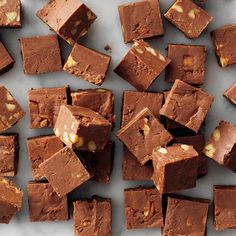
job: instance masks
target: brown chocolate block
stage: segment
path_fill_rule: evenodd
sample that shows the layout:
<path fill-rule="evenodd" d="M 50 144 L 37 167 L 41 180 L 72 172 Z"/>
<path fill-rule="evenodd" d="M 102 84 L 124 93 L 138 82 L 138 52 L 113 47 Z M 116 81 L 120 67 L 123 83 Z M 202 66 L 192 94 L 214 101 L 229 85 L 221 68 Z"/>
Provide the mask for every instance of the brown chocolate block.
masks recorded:
<path fill-rule="evenodd" d="M 172 87 L 168 96 L 163 106 L 160 111 L 160 114 L 192 130 L 197 133 L 201 126 L 213 101 L 213 97 L 209 95 L 200 89 L 194 87 L 182 81 L 177 79 Z"/>
<path fill-rule="evenodd" d="M 155 185 L 161 194 L 174 192 L 186 189 L 195 187 L 197 178 L 198 166 L 198 154 L 195 149 L 191 146 L 184 144 L 173 144 L 175 145 L 164 148 L 160 148 L 154 149 L 152 156 L 153 165 L 154 171 L 152 178 Z"/>
<path fill-rule="evenodd" d="M 111 129 L 111 123 L 100 115 L 90 109 L 73 105 L 74 106 L 68 105 L 61 105 L 59 113 L 58 118 L 54 127 L 54 131 L 57 137 L 59 137 L 68 147 L 79 150 L 84 151 L 96 151 L 103 150 L 107 143 Z"/>
<path fill-rule="evenodd" d="M 8 134 L 6 135 L 0 135 L 0 176 L 15 176 L 17 172 L 19 155 L 19 151 L 18 136 L 17 134 Z"/>
<path fill-rule="evenodd" d="M 50 0 L 43 8 L 39 10 L 36 14 L 40 19 L 52 29 L 61 37 L 65 40 L 70 44 L 73 45 L 83 36 L 87 33 L 90 26 L 97 18 L 95 14 L 84 4 L 79 0 Z"/>
<path fill-rule="evenodd" d="M 64 147 L 64 145 L 61 141 L 60 139 L 53 135 L 49 135 L 45 136 L 41 136 L 30 138 L 27 141 L 28 153 L 32 171 L 32 175 L 34 180 L 39 180 L 43 178 L 44 178 L 44 176 L 39 167 L 39 165 L 49 158 Z"/>
<path fill-rule="evenodd" d="M 17 188 L 13 182 L 5 178 L 0 177 L 0 223 L 4 223 L 8 224 L 12 218 L 16 215 L 17 212 L 21 209 L 22 205 L 23 192 L 18 188 Z"/>
<path fill-rule="evenodd" d="M 187 0 L 177 0 L 166 13 L 164 16 L 167 19 L 180 30 L 189 38 L 198 38 L 200 35 L 206 28 L 213 18 L 204 10 L 191 1 Z"/>
<path fill-rule="evenodd" d="M 1 41 L 0 43 L 0 75 L 10 70 L 13 66 L 15 62 L 14 60 L 5 47 Z"/>
<path fill-rule="evenodd" d="M 72 149 L 65 147 L 56 153 L 48 159 L 39 165 L 42 172 L 58 195 L 60 197 L 64 196 L 82 184 L 87 181 L 93 176 L 86 168 Z"/>
<path fill-rule="evenodd" d="M 69 218 L 68 205 L 67 200 L 67 196 L 61 197 L 58 196 L 49 183 L 30 182 L 28 185 L 28 195 L 29 213 L 30 221 L 32 222 L 45 221 L 59 221 L 68 220 Z"/>
<path fill-rule="evenodd" d="M 30 128 L 39 128 L 52 127 L 55 125 L 56 121 L 59 111 L 61 105 L 65 105 L 68 103 L 68 99 L 67 92 L 68 87 L 64 87 L 60 88 L 49 88 L 31 89 L 28 93 L 28 103 L 30 114 Z"/>
<path fill-rule="evenodd" d="M 37 36 L 26 38 L 21 38 L 20 40 L 22 56 L 23 66 L 24 73 L 27 75 L 38 74 L 60 71 L 62 70 L 62 66 L 60 48 L 57 35 L 47 35 L 45 36 Z"/>
<path fill-rule="evenodd" d="M 126 43 L 130 42 L 136 39 L 141 39 L 150 38 L 155 36 L 159 36 L 164 34 L 162 20 L 160 11 L 159 0 L 147 0 L 145 1 L 137 2 L 120 5 L 118 8 L 120 17 L 122 30 L 125 44 Z"/>
<path fill-rule="evenodd" d="M 220 66 L 223 67 L 227 67 L 228 65 L 235 64 L 236 62 L 236 47 L 235 43 L 236 37 L 236 24 L 229 24 L 231 25 L 226 25 L 213 31 L 211 34 L 214 48 L 215 48 L 215 52 Z"/>
<path fill-rule="evenodd" d="M 162 197 L 155 187 L 138 187 L 140 188 L 125 189 L 124 193 L 125 199 L 125 207 L 126 225 L 126 229 L 152 228 L 159 228 L 164 226 L 163 218 L 162 205 Z"/>
<path fill-rule="evenodd" d="M 165 225 L 163 231 L 163 236 L 186 235 L 190 236 L 191 235 L 202 236 L 206 236 L 206 230 L 207 224 L 208 212 L 210 201 L 205 199 L 193 198 L 188 197 L 184 196 L 169 196 L 168 201 L 167 210 L 165 220 Z"/>
<path fill-rule="evenodd" d="M 93 197 L 92 199 L 80 200 L 76 201 L 73 203 L 74 209 L 74 235 L 79 236 L 98 235 L 107 236 L 111 236 L 112 234 L 112 212 L 111 199 L 104 198 L 98 197 Z"/>
<path fill-rule="evenodd" d="M 226 90 L 223 95 L 224 95 L 224 97 L 228 99 L 233 105 L 236 105 L 236 83 L 234 83 L 231 87 Z"/>
<path fill-rule="evenodd" d="M 117 135 L 120 140 L 124 143 L 129 150 L 137 159 L 141 164 L 145 164 L 151 157 L 153 149 L 162 146 L 166 146 L 173 138 L 160 122 L 155 117 L 148 108 L 145 108 L 133 118 L 123 127 L 118 131 Z"/>
<path fill-rule="evenodd" d="M 11 94 L 4 86 L 0 86 L 0 128 L 0 132 L 4 131 L 10 128 L 16 124 L 19 120 L 25 116 L 25 113 L 21 107 Z"/>
<path fill-rule="evenodd" d="M 168 66 L 166 70 L 165 81 L 172 83 L 177 79 L 181 80 L 187 83 L 194 85 L 200 85 L 204 83 L 205 72 L 206 48 L 205 46 L 173 44 L 168 44 L 168 56 L 171 60 L 171 62 Z"/>
<path fill-rule="evenodd" d="M 91 49 L 85 47 L 81 45 L 76 43 L 73 48 L 71 53 L 66 62 L 63 69 L 64 71 L 81 78 L 82 79 L 96 85 L 100 85 L 104 82 L 106 74 L 110 65 L 111 57 Z"/>
<path fill-rule="evenodd" d="M 215 129 L 208 140 L 204 149 L 204 152 L 207 157 L 211 158 L 217 162 L 221 165 L 225 166 L 231 170 L 235 172 L 236 172 L 236 126 L 235 126 L 230 123 L 225 121 L 221 121 L 217 127 Z"/>
<path fill-rule="evenodd" d="M 142 40 L 135 41 L 133 46 L 115 69 L 114 72 L 116 73 L 125 80 L 135 87 L 138 91 L 143 91 L 147 90 L 170 62 L 169 58 L 163 56 L 159 51 L 154 49 L 148 44 Z"/>

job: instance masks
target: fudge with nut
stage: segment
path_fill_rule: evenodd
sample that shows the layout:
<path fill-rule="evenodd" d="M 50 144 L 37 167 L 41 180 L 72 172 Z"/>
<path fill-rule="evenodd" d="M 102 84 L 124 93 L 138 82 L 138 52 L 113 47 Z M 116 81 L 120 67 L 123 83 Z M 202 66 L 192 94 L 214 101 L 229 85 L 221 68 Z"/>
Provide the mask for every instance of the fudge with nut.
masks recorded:
<path fill-rule="evenodd" d="M 10 70 L 13 66 L 15 62 L 11 55 L 9 53 L 6 48 L 0 40 L 0 75 Z"/>
<path fill-rule="evenodd" d="M 224 95 L 224 97 L 228 99 L 233 105 L 236 105 L 236 83 L 234 83 L 231 87 L 226 90 L 223 95 Z"/>

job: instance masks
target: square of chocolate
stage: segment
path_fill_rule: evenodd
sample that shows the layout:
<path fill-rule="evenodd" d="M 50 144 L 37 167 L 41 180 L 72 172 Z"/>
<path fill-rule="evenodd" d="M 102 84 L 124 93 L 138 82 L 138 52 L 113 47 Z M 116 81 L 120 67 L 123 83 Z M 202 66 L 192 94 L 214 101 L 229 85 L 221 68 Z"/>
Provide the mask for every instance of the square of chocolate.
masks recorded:
<path fill-rule="evenodd" d="M 177 0 L 164 15 L 166 19 L 170 21 L 170 22 L 180 30 L 189 38 L 198 38 L 208 25 L 213 19 L 213 17 L 211 16 L 204 10 L 198 6 L 193 2 L 188 0 Z"/>
<path fill-rule="evenodd" d="M 165 220 L 165 225 L 163 231 L 163 236 L 176 235 L 190 235 L 205 236 L 206 232 L 208 213 L 210 201 L 206 199 L 193 198 L 185 196 L 169 196 L 168 199 L 167 210 Z"/>
<path fill-rule="evenodd" d="M 28 197 L 29 213 L 29 217 L 31 222 L 47 221 L 59 221 L 68 220 L 69 218 L 69 213 L 68 209 L 67 196 L 61 197 L 60 198 L 49 183 L 31 182 L 28 185 Z"/>
<path fill-rule="evenodd" d="M 121 26 L 125 43 L 131 42 L 136 39 L 141 39 L 150 38 L 155 36 L 159 36 L 163 35 L 163 27 L 161 15 L 160 11 L 159 0 L 146 0 L 144 1 L 124 4 L 119 6 L 118 8 L 121 22 Z"/>
<path fill-rule="evenodd" d="M 67 92 L 68 87 L 64 87 L 60 88 L 45 88 L 33 89 L 29 90 L 28 95 L 28 103 L 30 115 L 30 128 L 38 128 L 53 127 L 55 124 L 59 111 L 61 105 L 65 105 L 68 103 L 68 99 Z"/>
<path fill-rule="evenodd" d="M 0 135 L 0 176 L 15 176 L 17 172 L 19 155 L 19 149 L 18 138 L 18 134 L 6 134 L 4 135 Z"/>
<path fill-rule="evenodd" d="M 236 24 L 229 24 L 231 25 L 226 25 L 211 32 L 212 39 L 214 48 L 215 48 L 215 53 L 218 60 L 220 66 L 222 67 L 226 67 L 232 64 L 236 64 L 236 46 L 234 42 L 235 42 L 236 38 Z"/>
<path fill-rule="evenodd" d="M 23 70 L 26 75 L 39 74 L 51 72 L 62 71 L 62 64 L 61 57 L 60 48 L 57 35 L 47 35 L 45 36 L 37 36 L 26 38 L 21 38 L 20 40 L 22 57 L 23 65 Z"/>
<path fill-rule="evenodd" d="M 88 48 L 76 43 L 73 48 L 71 53 L 66 62 L 63 69 L 66 72 L 96 85 L 101 85 L 104 81 L 110 64 L 111 58 L 110 56 L 101 53 L 94 50 Z"/>
<path fill-rule="evenodd" d="M 181 80 L 187 83 L 194 85 L 200 85 L 204 83 L 205 71 L 206 51 L 207 53 L 206 46 L 194 45 L 168 44 L 168 56 L 171 60 L 171 61 L 166 70 L 165 79 L 168 82 L 173 83 L 177 79 Z"/>
<path fill-rule="evenodd" d="M 114 95 L 112 91 L 107 89 L 101 88 L 97 89 L 92 89 L 78 90 L 77 92 L 73 92 L 71 93 L 72 101 L 72 105 L 75 105 L 88 108 L 98 113 L 108 120 L 114 125 L 115 121 L 114 108 Z"/>
<path fill-rule="evenodd" d="M 226 90 L 223 95 L 224 95 L 224 97 L 228 99 L 233 105 L 236 105 L 236 83 L 234 83 L 231 87 Z"/>
<path fill-rule="evenodd" d="M 154 49 L 147 43 L 142 40 L 136 40 L 131 48 L 122 60 L 119 65 L 115 68 L 114 72 L 118 74 L 122 78 L 135 87 L 138 91 L 143 91 L 147 90 L 166 67 L 170 63 L 170 59 L 162 55 L 160 51 Z"/>
<path fill-rule="evenodd" d="M 155 187 L 141 187 L 137 188 L 125 189 L 124 193 L 125 201 L 125 206 L 126 228 L 128 229 L 153 228 L 160 228 L 164 226 L 163 218 L 162 203 L 162 197 Z"/>
<path fill-rule="evenodd" d="M 74 45 L 77 40 L 86 34 L 91 25 L 97 18 L 95 14 L 83 3 L 79 0 L 50 0 L 45 6 L 36 13 L 37 16 L 61 37 L 69 43 L 69 44 Z"/>
<path fill-rule="evenodd" d="M 154 149 L 153 152 L 152 157 L 154 172 L 152 178 L 156 187 L 161 194 L 170 193 L 186 189 L 195 187 L 197 178 L 198 168 L 198 154 L 196 150 L 191 146 L 184 144 L 176 144 L 163 148 L 164 147 Z"/>
<path fill-rule="evenodd" d="M 0 75 L 10 70 L 13 66 L 15 62 L 11 55 L 9 53 L 6 48 L 3 44 L 4 43 L 0 42 Z"/>
<path fill-rule="evenodd" d="M 40 136 L 27 139 L 28 154 L 31 166 L 33 179 L 35 180 L 39 180 L 43 178 L 44 178 L 44 176 L 39 167 L 39 165 L 49 158 L 64 147 L 63 143 L 59 138 L 54 135 L 49 135 L 45 136 Z"/>
<path fill-rule="evenodd" d="M 90 151 L 94 152 L 96 151 L 103 150 L 107 143 L 112 126 L 110 122 L 100 115 L 90 109 L 84 107 L 80 107 L 75 105 L 61 105 L 59 113 L 54 129 L 55 135 L 61 139 L 68 147 L 79 150 L 84 151 Z"/>
<path fill-rule="evenodd" d="M 76 201 L 73 203 L 74 209 L 74 235 L 79 236 L 98 235 L 107 236 L 111 236 L 112 234 L 112 212 L 111 199 L 106 198 L 102 198 L 96 196 L 91 199 L 81 200 Z"/>
<path fill-rule="evenodd" d="M 166 100 L 163 106 L 160 111 L 160 114 L 176 122 L 197 133 L 201 126 L 208 112 L 213 101 L 213 97 L 209 95 L 200 89 L 192 86 L 178 79 L 174 83 Z"/>
<path fill-rule="evenodd" d="M 90 179 L 93 175 L 89 171 L 84 165 L 76 154 L 71 148 L 65 147 L 56 153 L 48 159 L 39 165 L 42 172 L 58 195 L 60 197 L 64 196 L 82 184 Z"/>
<path fill-rule="evenodd" d="M 236 172 L 236 126 L 226 121 L 221 121 L 217 127 L 216 127 L 207 141 L 204 150 L 204 154 L 208 157 L 214 160 L 221 165 L 225 166 L 231 170 L 235 172 Z"/>

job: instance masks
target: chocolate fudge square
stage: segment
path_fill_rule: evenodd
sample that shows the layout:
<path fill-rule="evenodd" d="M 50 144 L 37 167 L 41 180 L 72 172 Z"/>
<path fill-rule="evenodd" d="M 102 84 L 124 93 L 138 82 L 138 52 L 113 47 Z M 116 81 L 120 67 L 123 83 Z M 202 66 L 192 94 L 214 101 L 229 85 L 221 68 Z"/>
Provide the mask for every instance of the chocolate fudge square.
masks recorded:
<path fill-rule="evenodd" d="M 187 0 L 177 0 L 166 13 L 164 16 L 168 20 L 186 35 L 190 39 L 194 38 L 198 38 L 208 25 L 213 19 L 206 11 L 201 8 L 191 1 Z"/>
<path fill-rule="evenodd" d="M 155 187 L 141 187 L 137 188 L 125 189 L 124 193 L 125 199 L 125 206 L 126 228 L 128 229 L 153 228 L 160 228 L 164 226 L 163 218 L 162 205 L 162 197 Z"/>
<path fill-rule="evenodd" d="M 73 92 L 71 93 L 72 101 L 72 105 L 75 105 L 88 108 L 98 113 L 108 120 L 114 125 L 115 121 L 114 108 L 114 95 L 112 91 L 107 89 L 101 88 L 97 89 L 92 89 L 78 90 L 77 92 Z"/>
<path fill-rule="evenodd" d="M 234 83 L 231 87 L 226 90 L 223 95 L 224 95 L 224 97 L 228 99 L 233 105 L 236 105 L 236 83 Z"/>
<path fill-rule="evenodd" d="M 25 116 L 25 112 L 12 95 L 4 86 L 0 86 L 0 128 L 0 132 L 4 131 L 10 128 L 16 124 L 19 120 Z"/>
<path fill-rule="evenodd" d="M 17 134 L 7 134 L 5 135 L 0 135 L 0 176 L 15 176 L 17 172 L 19 155 L 19 151 L 18 136 Z"/>
<path fill-rule="evenodd" d="M 29 213 L 29 217 L 31 222 L 47 221 L 59 221 L 68 220 L 69 218 L 68 205 L 67 200 L 67 196 L 61 197 L 58 196 L 49 183 L 31 182 L 28 185 L 28 195 Z"/>
<path fill-rule="evenodd" d="M 71 148 L 65 147 L 56 153 L 48 159 L 39 165 L 40 168 L 43 174 L 47 179 L 52 186 L 54 190 L 60 198 L 64 196 L 82 184 L 90 179 L 93 175 L 89 171 L 84 165 L 79 158 Z"/>
<path fill-rule="evenodd" d="M 207 220 L 208 216 L 208 212 L 210 201 L 205 199 L 193 198 L 188 197 L 184 196 L 169 196 L 168 199 L 167 210 L 165 220 L 165 225 L 163 231 L 163 236 L 176 235 L 180 235 L 191 236 L 189 235 L 205 236 L 206 234 Z"/>
<path fill-rule="evenodd" d="M 3 27 L 18 28 L 22 26 L 21 19 L 21 1 L 19 0 L 2 0 L 0 6 L 0 27 Z"/>
<path fill-rule="evenodd" d="M 164 127 L 155 117 L 148 108 L 145 108 L 133 118 L 123 127 L 118 131 L 117 135 L 120 140 L 124 143 L 129 150 L 137 159 L 142 165 L 146 163 L 151 157 L 153 149 L 161 146 L 165 146 L 171 141 L 173 137 L 171 135 Z"/>
<path fill-rule="evenodd" d="M 57 35 L 48 35 L 44 36 L 37 36 L 26 38 L 21 38 L 20 40 L 22 56 L 23 66 L 23 70 L 26 75 L 40 74 L 44 73 L 60 71 L 62 70 L 62 66 L 60 48 Z"/>
<path fill-rule="evenodd" d="M 204 150 L 205 155 L 219 163 L 221 165 L 225 166 L 231 170 L 235 172 L 236 172 L 236 126 L 226 121 L 221 121 L 217 127 L 216 127 L 207 141 Z"/>
<path fill-rule="evenodd" d="M 4 43 L 0 42 L 0 75 L 10 70 L 13 66 L 15 62 L 11 55 L 9 53 L 6 48 L 3 44 Z"/>
<path fill-rule="evenodd" d="M 161 194 L 170 193 L 186 189 L 195 187 L 197 178 L 198 168 L 198 154 L 196 150 L 191 146 L 184 144 L 176 144 L 163 148 L 164 147 L 154 149 L 153 152 L 152 157 L 154 172 L 152 178 L 156 187 Z"/>
<path fill-rule="evenodd" d="M 159 0 L 147 0 L 145 1 L 138 2 L 123 4 L 118 7 L 121 23 L 122 30 L 125 44 L 126 43 L 130 42 L 136 39 L 140 39 L 151 38 L 151 37 L 163 35 L 163 27 L 161 15 L 160 11 Z"/>
<path fill-rule="evenodd" d="M 61 150 L 64 146 L 63 142 L 57 137 L 54 135 L 47 135 L 45 136 L 40 136 L 27 139 L 28 154 L 31 166 L 33 179 L 35 180 L 39 180 L 43 178 L 44 178 L 44 176 L 39 167 L 39 165 L 56 153 Z"/>
<path fill-rule="evenodd" d="M 229 24 L 231 25 L 226 25 L 213 31 L 211 33 L 213 45 L 215 49 L 215 53 L 217 57 L 220 66 L 222 67 L 226 67 L 232 64 L 236 64 L 236 46 L 234 42 L 235 42 L 236 38 L 236 24 Z"/>
<path fill-rule="evenodd" d="M 80 200 L 76 201 L 73 203 L 74 209 L 74 235 L 79 236 L 98 235 L 107 236 L 111 236 L 112 234 L 112 212 L 111 199 L 106 198 L 102 198 L 96 196 L 91 199 Z"/>
<path fill-rule="evenodd" d="M 206 46 L 194 45 L 168 44 L 168 56 L 171 60 L 171 62 L 168 66 L 166 70 L 165 79 L 168 82 L 173 83 L 177 79 L 181 80 L 187 83 L 194 85 L 200 85 L 204 83 L 205 71 L 206 51 L 207 53 Z"/>
<path fill-rule="evenodd" d="M 160 111 L 160 114 L 176 122 L 197 133 L 201 126 L 213 101 L 213 97 L 209 95 L 200 89 L 194 87 L 182 81 L 177 79 L 174 83 L 166 100 L 163 106 Z"/>
<path fill-rule="evenodd" d="M 28 93 L 28 103 L 30 115 L 30 128 L 38 128 L 53 127 L 55 124 L 59 111 L 61 105 L 66 105 L 68 102 L 67 89 L 69 88 L 65 87 L 61 87 L 63 88 L 49 88 L 31 89 Z"/>
<path fill-rule="evenodd" d="M 91 49 L 85 47 L 81 45 L 76 43 L 73 48 L 71 53 L 66 62 L 63 69 L 66 72 L 96 85 L 101 85 L 104 81 L 110 64 L 111 58 L 111 57 Z"/>
<path fill-rule="evenodd" d="M 74 45 L 77 40 L 86 34 L 91 25 L 97 18 L 95 14 L 84 4 L 79 0 L 50 0 L 45 6 L 36 13 L 37 16 L 61 37 L 69 43 L 69 44 Z"/>
<path fill-rule="evenodd" d="M 160 51 L 154 49 L 147 43 L 142 40 L 136 40 L 131 48 L 119 64 L 115 69 L 114 72 L 133 86 L 139 91 L 143 91 L 147 90 L 166 67 L 170 63 L 170 59 L 162 55 Z"/>
<path fill-rule="evenodd" d="M 56 123 L 54 127 L 54 131 L 55 135 L 61 139 L 68 147 L 79 150 L 84 151 L 90 151 L 94 152 L 96 151 L 103 150 L 107 143 L 111 129 L 111 123 L 100 115 L 90 109 L 84 107 L 80 107 L 75 105 L 61 105 L 59 113 Z"/>

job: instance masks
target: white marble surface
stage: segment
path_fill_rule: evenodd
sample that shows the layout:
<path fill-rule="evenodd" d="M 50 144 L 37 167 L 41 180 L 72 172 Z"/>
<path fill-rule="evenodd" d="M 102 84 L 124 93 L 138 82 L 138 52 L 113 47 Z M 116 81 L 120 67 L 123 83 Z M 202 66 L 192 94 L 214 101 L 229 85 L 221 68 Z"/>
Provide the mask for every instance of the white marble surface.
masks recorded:
<path fill-rule="evenodd" d="M 199 39 L 191 41 L 185 38 L 183 34 L 165 20 L 164 22 L 165 34 L 164 38 L 155 38 L 148 41 L 154 46 L 164 51 L 168 43 L 176 43 L 203 44 L 208 46 L 208 54 L 206 80 L 204 87 L 206 91 L 215 96 L 215 101 L 208 115 L 207 124 L 206 137 L 222 118 L 235 123 L 236 108 L 231 105 L 222 95 L 225 89 L 229 87 L 232 83 L 236 82 L 236 67 L 234 66 L 224 69 L 220 68 L 217 63 L 212 46 L 209 32 L 217 27 L 230 23 L 236 22 L 236 0 L 208 0 L 206 9 L 214 18 L 212 23 Z M 24 23 L 22 29 L 0 29 L 1 38 L 15 59 L 16 63 L 13 69 L 9 72 L 0 77 L 0 83 L 5 85 L 14 95 L 19 101 L 27 112 L 27 91 L 31 88 L 50 87 L 57 86 L 70 85 L 72 89 L 95 87 L 93 85 L 62 72 L 35 76 L 25 76 L 23 73 L 18 38 L 23 37 L 50 33 L 49 29 L 35 16 L 35 12 L 45 4 L 47 0 L 22 0 L 23 4 Z M 129 0 L 85 0 L 88 6 L 98 15 L 98 19 L 92 27 L 87 35 L 81 42 L 90 47 L 98 50 L 104 52 L 103 48 L 107 43 L 113 48 L 112 57 L 112 61 L 109 73 L 103 86 L 114 90 L 115 94 L 116 102 L 115 110 L 118 118 L 120 117 L 122 90 L 133 89 L 130 85 L 121 79 L 112 72 L 115 66 L 127 51 L 130 45 L 125 45 L 123 42 L 117 8 L 117 6 Z M 28 219 L 28 212 L 26 186 L 28 181 L 31 180 L 31 171 L 27 155 L 26 142 L 26 138 L 42 134 L 49 134 L 52 130 L 29 130 L 29 117 L 27 113 L 27 116 L 8 132 L 19 132 L 20 136 L 20 154 L 19 171 L 17 176 L 13 179 L 24 191 L 24 198 L 23 209 L 9 225 L 0 224 L 0 236 L 49 236 L 53 235 L 62 236 L 73 236 L 73 223 L 72 218 L 69 222 L 35 223 L 30 223 Z M 107 185 L 88 183 L 76 191 L 70 196 L 70 200 L 95 194 L 113 198 L 113 236 L 153 236 L 161 235 L 160 230 L 144 230 L 126 231 L 124 225 L 123 188 L 139 185 L 141 183 L 122 181 L 121 174 L 122 145 L 116 140 L 117 144 L 114 168 L 111 184 Z M 198 181 L 197 188 L 185 191 L 184 193 L 192 196 L 212 199 L 212 186 L 215 184 L 236 184 L 236 174 L 211 162 L 208 176 L 203 178 Z M 208 226 L 208 235 L 236 235 L 236 231 L 231 230 L 222 232 L 215 232 L 212 226 L 211 208 Z M 151 90 L 156 91 L 160 91 L 170 86 L 164 82 L 163 75 L 152 85 Z M 174 0 L 161 0 L 161 9 L 163 14 Z M 66 58 L 71 49 L 66 43 L 61 41 L 64 60 Z M 119 126 L 119 120 L 116 125 Z"/>

